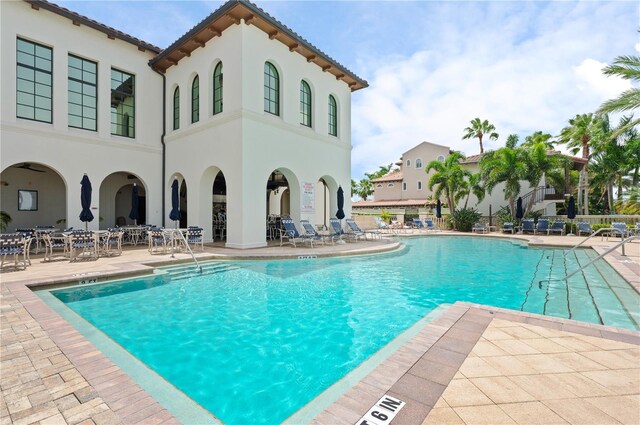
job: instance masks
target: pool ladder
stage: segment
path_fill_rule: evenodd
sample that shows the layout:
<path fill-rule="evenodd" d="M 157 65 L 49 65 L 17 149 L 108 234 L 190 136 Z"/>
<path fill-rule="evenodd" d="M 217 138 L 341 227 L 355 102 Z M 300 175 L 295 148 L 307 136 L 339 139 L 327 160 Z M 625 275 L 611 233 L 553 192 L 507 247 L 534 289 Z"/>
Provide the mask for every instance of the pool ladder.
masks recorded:
<path fill-rule="evenodd" d="M 196 271 L 200 274 L 202 274 L 202 267 L 199 263 L 195 257 L 195 256 L 182 232 L 178 229 L 171 229 L 173 235 L 179 235 L 179 237 L 182 241 L 187 249 L 196 267 Z M 174 252 L 172 250 L 172 257 L 174 256 Z"/>
<path fill-rule="evenodd" d="M 624 249 L 624 245 L 629 242 L 636 239 L 640 239 L 640 235 L 635 235 L 627 238 L 618 243 L 601 254 L 580 267 L 576 270 L 574 272 L 570 273 L 563 278 L 562 281 L 567 281 L 571 277 L 584 269 L 596 261 L 602 258 L 612 252 L 616 250 L 617 248 L 622 247 L 622 255 L 626 255 Z M 572 250 L 583 243 L 584 241 L 580 244 L 576 245 Z"/>

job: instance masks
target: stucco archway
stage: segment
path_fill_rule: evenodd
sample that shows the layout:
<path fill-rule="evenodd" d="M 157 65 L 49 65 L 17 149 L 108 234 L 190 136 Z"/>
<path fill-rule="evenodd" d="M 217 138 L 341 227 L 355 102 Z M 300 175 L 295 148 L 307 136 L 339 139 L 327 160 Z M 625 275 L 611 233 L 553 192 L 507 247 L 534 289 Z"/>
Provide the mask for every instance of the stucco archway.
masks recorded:
<path fill-rule="evenodd" d="M 227 215 L 227 182 L 223 171 L 219 167 L 213 166 L 209 166 L 203 173 L 200 180 L 199 193 L 199 222 L 190 224 L 201 226 L 205 232 L 205 240 L 209 241 L 222 240 L 226 239 L 227 231 L 227 225 L 234 225 L 234 220 L 226 221 Z"/>
<path fill-rule="evenodd" d="M 0 174 L 1 195 L 0 204 L 3 211 L 10 215 L 11 221 L 7 227 L 7 231 L 13 231 L 18 228 L 32 228 L 38 226 L 53 226 L 57 228 L 67 228 L 67 184 L 60 172 L 45 163 L 33 163 L 19 163 L 13 164 L 4 169 Z"/>
<path fill-rule="evenodd" d="M 122 171 L 118 171 L 110 174 L 102 180 L 99 189 L 99 214 L 100 220 L 99 225 L 100 229 L 104 229 L 116 226 L 139 224 L 147 224 L 147 207 L 148 201 L 146 197 L 147 191 L 147 186 L 145 182 L 133 173 Z M 138 213 L 139 217 L 136 223 L 128 217 L 131 211 L 132 197 L 132 190 L 134 183 L 138 188 L 138 203 L 139 201 Z"/>

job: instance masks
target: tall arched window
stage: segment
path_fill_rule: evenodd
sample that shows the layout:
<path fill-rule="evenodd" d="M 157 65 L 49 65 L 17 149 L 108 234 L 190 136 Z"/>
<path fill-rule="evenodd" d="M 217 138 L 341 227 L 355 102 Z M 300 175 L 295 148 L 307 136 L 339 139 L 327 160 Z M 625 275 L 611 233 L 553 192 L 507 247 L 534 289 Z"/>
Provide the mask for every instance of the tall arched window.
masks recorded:
<path fill-rule="evenodd" d="M 279 76 L 275 66 L 268 62 L 265 62 L 264 69 L 264 111 L 275 115 L 279 115 Z"/>
<path fill-rule="evenodd" d="M 312 126 L 312 101 L 311 90 L 308 83 L 304 81 L 301 81 L 300 88 L 300 111 L 301 117 L 300 124 L 310 127 Z"/>
<path fill-rule="evenodd" d="M 179 87 L 176 87 L 173 98 L 173 129 L 175 130 L 179 129 L 180 125 L 180 92 Z"/>
<path fill-rule="evenodd" d="M 196 76 L 193 81 L 192 86 L 192 106 L 191 123 L 195 123 L 199 121 L 199 78 L 200 77 Z"/>
<path fill-rule="evenodd" d="M 223 112 L 223 66 L 221 61 L 216 66 L 214 70 L 213 77 L 213 115 Z"/>
<path fill-rule="evenodd" d="M 335 98 L 331 95 L 329 95 L 328 102 L 328 131 L 330 135 L 337 136 L 337 104 Z"/>

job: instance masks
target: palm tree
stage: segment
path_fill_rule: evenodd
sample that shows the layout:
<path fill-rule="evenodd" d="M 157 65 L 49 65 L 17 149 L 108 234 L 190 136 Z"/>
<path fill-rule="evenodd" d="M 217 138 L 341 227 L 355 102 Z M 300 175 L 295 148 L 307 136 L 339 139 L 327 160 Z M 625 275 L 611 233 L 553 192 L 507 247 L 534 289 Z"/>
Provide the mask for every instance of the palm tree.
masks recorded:
<path fill-rule="evenodd" d="M 522 147 L 526 165 L 525 178 L 533 189 L 533 193 L 528 203 L 525 208 L 525 214 L 531 210 L 535 204 L 537 188 L 541 185 L 542 179 L 549 173 L 560 168 L 561 163 L 557 154 L 553 155 L 549 154 L 547 142 L 543 141 L 545 137 L 540 137 L 537 142 L 532 141 L 535 139 L 529 139 L 530 143 L 525 142 Z"/>
<path fill-rule="evenodd" d="M 512 216 L 515 216 L 515 200 L 519 195 L 521 188 L 520 180 L 525 180 L 527 169 L 527 159 L 523 149 L 506 146 L 495 151 L 489 152 L 483 156 L 480 162 L 480 173 L 484 182 L 487 192 L 490 194 L 495 187 L 501 183 L 505 184 L 504 192 L 506 201 L 507 199 Z"/>
<path fill-rule="evenodd" d="M 579 114 L 574 118 L 569 120 L 569 125 L 563 128 L 558 139 L 558 142 L 567 144 L 568 147 L 573 149 L 574 156 L 582 147 L 582 158 L 588 159 L 581 172 L 581 180 L 579 184 L 578 197 L 578 210 L 582 210 L 583 214 L 589 215 L 588 202 L 589 185 L 588 172 L 588 160 L 590 156 L 590 142 L 593 137 L 599 130 L 600 123 L 598 118 L 591 113 L 587 114 Z"/>
<path fill-rule="evenodd" d="M 604 74 L 610 76 L 618 76 L 624 79 L 640 82 L 640 56 L 618 56 L 611 65 L 606 66 L 603 70 Z M 626 112 L 640 109 L 640 88 L 636 87 L 632 88 L 623 92 L 619 97 L 607 101 L 602 104 L 597 113 Z M 622 130 L 623 131 L 640 124 L 640 118 L 629 122 Z"/>
<path fill-rule="evenodd" d="M 437 186 L 434 192 L 434 198 L 439 199 L 442 195 L 446 196 L 449 211 L 454 212 L 458 193 L 464 185 L 464 177 L 471 173 L 461 167 L 460 161 L 465 158 L 461 152 L 455 152 L 446 158 L 444 162 L 433 160 L 426 165 L 425 172 L 428 173 L 432 170 L 435 170 L 428 180 L 428 188 L 432 191 L 434 186 Z"/>
<path fill-rule="evenodd" d="M 521 145 L 530 147 L 538 143 L 544 143 L 546 150 L 553 150 L 554 148 L 555 141 L 551 140 L 553 136 L 551 134 L 545 133 L 541 131 L 536 131 L 531 135 L 526 137 L 525 142 Z"/>
<path fill-rule="evenodd" d="M 365 201 L 366 201 L 369 196 L 373 194 L 374 190 L 373 191 L 373 186 L 371 182 L 368 178 L 363 178 L 357 184 L 355 193 Z"/>
<path fill-rule="evenodd" d="M 478 138 L 480 147 L 480 154 L 484 154 L 483 141 L 483 136 L 488 135 L 489 139 L 496 140 L 500 136 L 495 131 L 495 126 L 489 123 L 487 120 L 481 121 L 480 118 L 476 118 L 471 121 L 471 126 L 464 129 L 465 134 L 463 135 L 462 139 L 469 139 Z"/>
<path fill-rule="evenodd" d="M 473 194 L 476 196 L 478 203 L 482 202 L 485 196 L 486 192 L 480 173 L 474 173 L 468 175 L 466 180 L 463 181 L 463 185 L 458 193 L 458 200 L 466 196 L 464 207 L 465 209 L 467 208 L 470 195 Z"/>

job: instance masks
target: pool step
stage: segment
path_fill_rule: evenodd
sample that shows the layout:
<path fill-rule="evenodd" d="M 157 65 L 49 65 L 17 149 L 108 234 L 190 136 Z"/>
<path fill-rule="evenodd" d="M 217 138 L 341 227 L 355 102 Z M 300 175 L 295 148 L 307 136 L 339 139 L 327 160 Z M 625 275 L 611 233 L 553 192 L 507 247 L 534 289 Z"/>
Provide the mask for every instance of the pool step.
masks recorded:
<path fill-rule="evenodd" d="M 201 263 L 201 272 L 197 270 L 196 266 L 192 264 L 181 265 L 164 269 L 173 280 L 189 278 L 202 275 L 206 275 L 224 272 L 226 271 L 238 269 L 239 267 L 226 263 L 216 262 Z"/>

